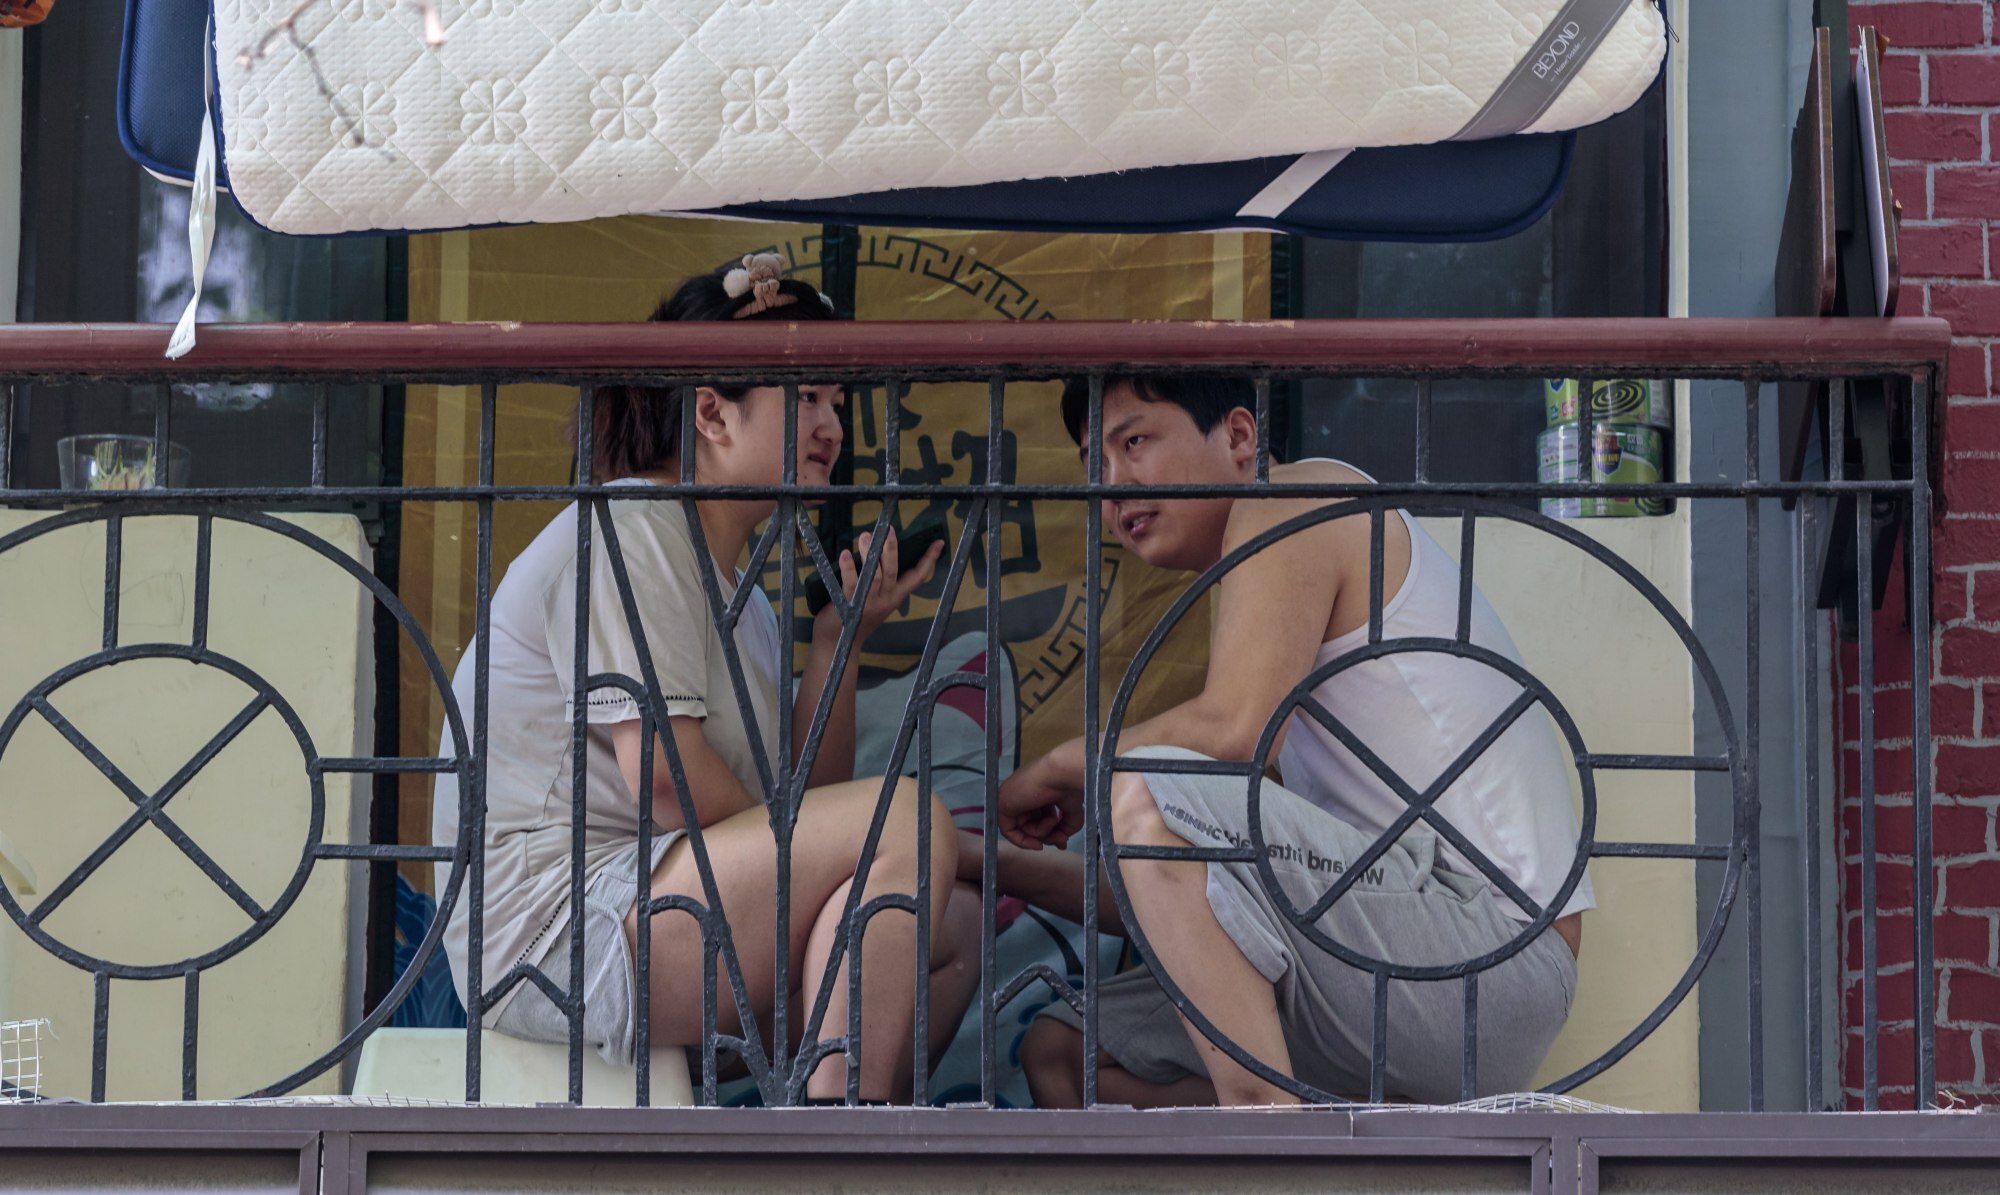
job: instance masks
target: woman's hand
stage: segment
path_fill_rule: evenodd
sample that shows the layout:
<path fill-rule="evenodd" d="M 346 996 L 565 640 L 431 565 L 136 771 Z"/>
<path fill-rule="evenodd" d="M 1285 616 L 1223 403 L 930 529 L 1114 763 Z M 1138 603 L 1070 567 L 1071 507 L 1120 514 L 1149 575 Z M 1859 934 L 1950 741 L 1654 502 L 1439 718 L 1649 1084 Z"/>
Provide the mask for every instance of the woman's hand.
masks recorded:
<path fill-rule="evenodd" d="M 864 641 L 904 604 L 917 589 L 931 579 L 945 545 L 942 539 L 934 543 L 920 561 L 905 569 L 900 566 L 898 538 L 892 526 L 887 532 L 874 579 L 860 611 L 856 642 Z M 843 597 L 851 603 L 859 587 L 860 562 L 866 558 L 873 541 L 873 532 L 865 532 L 858 538 L 856 550 L 843 550 L 837 563 Z M 814 635 L 837 638 L 841 629 L 840 609 L 830 602 L 815 618 Z"/>

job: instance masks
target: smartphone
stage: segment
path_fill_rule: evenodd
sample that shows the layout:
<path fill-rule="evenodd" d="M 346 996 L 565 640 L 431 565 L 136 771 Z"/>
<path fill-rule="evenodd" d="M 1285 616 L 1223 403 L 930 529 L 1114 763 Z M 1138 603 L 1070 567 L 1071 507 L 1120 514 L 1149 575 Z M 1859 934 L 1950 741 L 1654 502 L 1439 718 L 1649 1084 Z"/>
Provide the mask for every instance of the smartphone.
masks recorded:
<path fill-rule="evenodd" d="M 927 513 L 917 517 L 908 527 L 897 529 L 899 565 L 907 568 L 922 560 L 933 544 L 948 539 L 948 527 L 943 513 Z M 861 533 L 871 530 L 872 526 L 851 528 L 843 535 L 821 538 L 828 561 L 837 568 L 841 550 L 856 551 L 857 568 L 861 562 L 857 546 Z M 809 612 L 815 616 L 831 602 L 827 580 L 816 571 L 805 583 L 805 595 Z"/>

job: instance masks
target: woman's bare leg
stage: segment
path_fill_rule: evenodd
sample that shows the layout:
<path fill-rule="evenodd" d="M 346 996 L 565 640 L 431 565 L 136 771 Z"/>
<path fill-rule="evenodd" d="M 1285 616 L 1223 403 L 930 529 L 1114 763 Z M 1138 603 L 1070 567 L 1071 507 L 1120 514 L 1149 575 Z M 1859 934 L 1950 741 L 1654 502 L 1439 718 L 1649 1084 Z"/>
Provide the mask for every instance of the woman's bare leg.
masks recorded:
<path fill-rule="evenodd" d="M 878 779 L 823 787 L 805 794 L 794 835 L 790 876 L 789 929 L 790 985 L 809 1011 L 823 970 L 807 963 L 807 942 L 835 894 L 852 880 L 883 785 Z M 754 1017 L 767 1022 L 774 998 L 776 922 L 776 848 L 765 809 L 749 810 L 703 829 L 702 834 Z M 908 1039 L 913 1016 L 914 918 L 893 911 L 874 918 L 863 940 L 863 1098 L 893 1098 L 898 1038 Z M 653 918 L 650 986 L 652 1039 L 657 1044 L 697 1045 L 701 1042 L 703 945 L 698 927 L 686 914 L 665 913 Z M 911 893 L 915 888 L 917 792 L 913 781 L 897 781 L 864 891 L 864 901 L 888 893 Z M 956 842 L 948 812 L 934 802 L 932 856 L 934 929 L 941 927 L 956 863 Z M 654 896 L 680 895 L 706 902 L 691 842 L 683 841 L 670 849 L 654 873 Z M 725 967 L 719 965 L 715 992 L 718 1032 L 743 1033 Z M 811 1094 L 840 1095 L 846 1090 L 842 1060 L 836 1058 L 813 1075 Z M 831 991 L 825 1025 L 834 1032 L 845 1032 L 847 1002 L 844 975 Z M 627 918 L 627 933 L 636 942 L 636 911 Z M 790 1031 L 795 1037 L 803 1027 L 794 1015 Z"/>
<path fill-rule="evenodd" d="M 981 925 L 981 895 L 979 889 L 963 882 L 953 885 L 933 953 L 930 987 L 928 1052 L 933 1065 L 955 1035 L 978 989 L 980 973 Z"/>
<path fill-rule="evenodd" d="M 979 892 L 964 883 L 953 886 L 941 921 L 933 926 L 934 945 L 930 961 L 927 1037 L 927 1060 L 933 1063 L 955 1034 L 978 984 Z M 844 908 L 851 882 L 832 895 L 808 942 L 805 959 L 810 975 L 820 974 L 838 939 L 839 914 Z M 899 1042 L 895 1098 L 902 1101 L 914 1090 L 914 1009 L 911 1025 Z M 848 1029 L 845 1021 L 835 1024 L 830 1013 L 819 1029 L 821 1040 L 842 1036 Z M 850 956 L 844 956 L 836 983 L 846 985 Z M 836 1097 L 845 1093 L 843 1076 L 839 1091 L 825 1093 Z M 908 915 L 889 912 L 877 915 L 877 919 Z M 872 1031 L 864 1019 L 864 1042 Z"/>
<path fill-rule="evenodd" d="M 916 918 L 902 910 L 884 909 L 868 920 L 861 941 L 861 989 L 860 1094 L 863 1099 L 905 1100 L 911 1090 L 910 1042 L 913 1038 L 915 1003 Z M 854 956 L 845 952 L 836 974 L 827 975 L 827 963 L 840 939 L 851 882 L 829 896 L 813 926 L 807 947 L 801 990 L 808 1010 L 817 1002 L 820 983 L 832 981 L 826 1016 L 818 1031 L 821 1039 L 844 1035 L 848 1029 L 848 975 Z M 914 780 L 898 781 L 897 802 L 892 807 L 856 907 L 858 911 L 880 896 L 913 894 L 919 869 Z M 931 840 L 931 940 L 934 970 L 956 869 L 957 837 L 941 804 L 933 804 Z M 806 1093 L 812 1098 L 839 1098 L 847 1094 L 846 1055 L 829 1055 L 811 1074 Z M 802 820 L 795 843 L 808 831 Z"/>

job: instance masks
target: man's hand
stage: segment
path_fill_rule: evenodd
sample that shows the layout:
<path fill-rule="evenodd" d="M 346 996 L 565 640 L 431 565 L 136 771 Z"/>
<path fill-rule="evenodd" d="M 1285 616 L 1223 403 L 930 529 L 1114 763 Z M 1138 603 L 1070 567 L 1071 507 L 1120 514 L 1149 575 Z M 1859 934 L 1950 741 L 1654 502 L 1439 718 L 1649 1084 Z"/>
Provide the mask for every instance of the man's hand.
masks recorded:
<path fill-rule="evenodd" d="M 1028 850 L 1040 850 L 1044 844 L 1066 847 L 1070 837 L 1083 829 L 1083 792 L 1061 780 L 1050 758 L 1046 756 L 1012 774 L 1001 786 L 998 793 L 998 824 L 1003 835 L 1015 845 Z"/>
<path fill-rule="evenodd" d="M 921 560 L 906 570 L 900 568 L 898 539 L 893 527 L 888 530 L 874 580 L 861 609 L 856 635 L 857 644 L 863 642 L 905 603 L 917 589 L 931 579 L 945 545 L 942 539 L 934 543 Z M 856 549 L 842 551 L 837 563 L 842 594 L 847 601 L 852 602 L 859 586 L 859 569 L 872 544 L 873 532 L 864 532 L 858 539 Z M 825 636 L 829 642 L 838 637 L 841 627 L 839 608 L 830 603 L 815 617 L 814 633 L 816 638 Z"/>

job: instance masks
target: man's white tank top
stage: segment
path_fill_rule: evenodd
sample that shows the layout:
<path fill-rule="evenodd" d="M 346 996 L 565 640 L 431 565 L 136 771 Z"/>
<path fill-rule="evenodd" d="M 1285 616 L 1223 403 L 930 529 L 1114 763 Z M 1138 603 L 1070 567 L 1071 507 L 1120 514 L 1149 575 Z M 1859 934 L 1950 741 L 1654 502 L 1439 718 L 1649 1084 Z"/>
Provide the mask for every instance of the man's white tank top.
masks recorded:
<path fill-rule="evenodd" d="M 1397 653 L 1352 665 L 1319 684 L 1312 694 L 1320 705 L 1420 794 L 1523 692 L 1520 683 L 1478 661 L 1437 651 Z M 1514 722 L 1439 798 L 1436 808 L 1536 903 L 1545 907 L 1556 896 L 1575 859 L 1580 828 L 1571 793 L 1574 770 L 1551 718 L 1537 705 Z M 1405 811 L 1407 803 L 1319 723 L 1295 711 L 1278 758 L 1284 786 L 1353 825 L 1379 832 Z M 1382 639 L 1453 638 L 1457 635 L 1461 575 L 1457 564 L 1407 511 L 1399 511 L 1412 541 L 1408 574 L 1395 593 L 1384 600 Z M 1519 651 L 1484 595 L 1472 588 L 1470 641 L 1518 664 Z M 1367 644 L 1366 625 L 1321 645 L 1314 670 Z M 1450 868 L 1472 877 L 1481 873 L 1441 835 L 1440 854 Z M 1596 906 L 1587 873 L 1563 909 L 1564 915 Z M 1502 909 L 1523 922 L 1532 918 L 1489 879 L 1488 885 Z"/>

